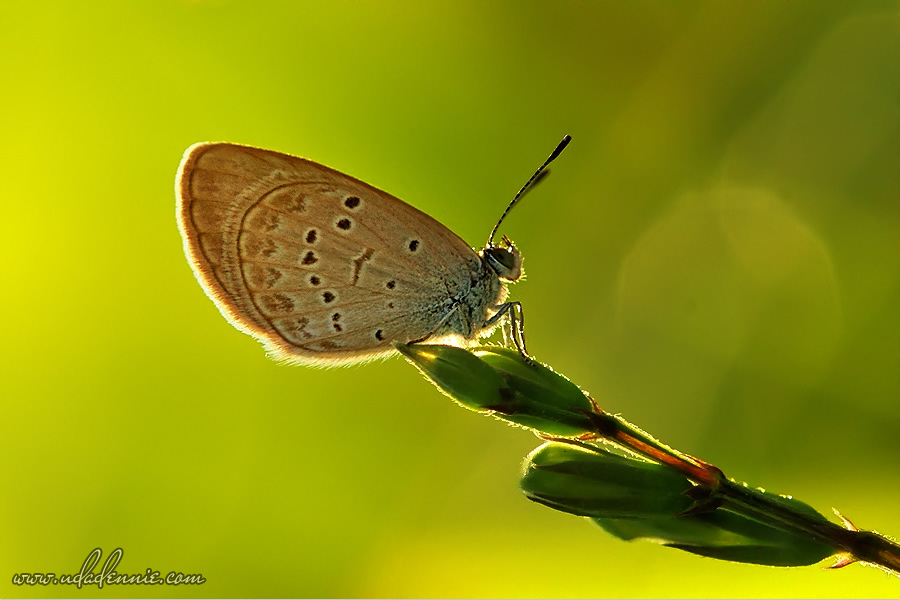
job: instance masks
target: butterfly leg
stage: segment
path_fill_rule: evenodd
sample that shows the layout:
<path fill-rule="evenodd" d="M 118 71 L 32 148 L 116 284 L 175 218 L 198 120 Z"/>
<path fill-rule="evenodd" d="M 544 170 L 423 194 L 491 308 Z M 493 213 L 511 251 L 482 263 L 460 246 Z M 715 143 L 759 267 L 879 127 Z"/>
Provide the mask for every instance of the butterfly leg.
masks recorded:
<path fill-rule="evenodd" d="M 517 301 L 502 304 L 497 306 L 497 312 L 485 323 L 489 327 L 496 324 L 502 317 L 507 316 L 510 330 L 510 335 L 518 351 L 526 361 L 532 362 L 532 359 L 528 353 L 525 345 L 524 324 L 524 315 L 521 303 Z M 504 342 L 506 342 L 506 332 L 504 327 Z"/>

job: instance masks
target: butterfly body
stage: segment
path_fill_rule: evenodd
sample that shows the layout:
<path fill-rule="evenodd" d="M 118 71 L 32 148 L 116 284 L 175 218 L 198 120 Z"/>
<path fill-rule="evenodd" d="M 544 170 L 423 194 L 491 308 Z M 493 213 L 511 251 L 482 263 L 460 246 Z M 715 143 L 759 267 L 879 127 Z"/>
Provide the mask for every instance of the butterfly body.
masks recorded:
<path fill-rule="evenodd" d="M 506 283 L 519 278 L 521 258 L 513 247 L 491 246 L 477 253 L 458 236 L 427 214 L 361 181 L 311 161 L 271 151 L 225 143 L 201 143 L 187 149 L 176 178 L 177 215 L 186 255 L 201 286 L 232 325 L 260 340 L 276 358 L 304 364 L 337 364 L 370 359 L 393 351 L 392 342 L 472 341 L 489 332 L 506 308 Z"/>

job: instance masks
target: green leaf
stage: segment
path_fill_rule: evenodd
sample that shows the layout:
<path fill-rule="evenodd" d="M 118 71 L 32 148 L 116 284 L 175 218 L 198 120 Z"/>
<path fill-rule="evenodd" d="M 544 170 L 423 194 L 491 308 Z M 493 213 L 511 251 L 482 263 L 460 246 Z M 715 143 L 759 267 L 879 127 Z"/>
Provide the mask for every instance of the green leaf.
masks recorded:
<path fill-rule="evenodd" d="M 674 517 L 660 517 L 645 519 L 594 519 L 596 523 L 608 532 L 624 540 L 645 539 L 703 556 L 731 561 L 774 566 L 802 566 L 814 564 L 835 553 L 835 549 L 823 543 L 812 540 L 806 536 L 769 525 L 720 507 L 712 512 Z"/>

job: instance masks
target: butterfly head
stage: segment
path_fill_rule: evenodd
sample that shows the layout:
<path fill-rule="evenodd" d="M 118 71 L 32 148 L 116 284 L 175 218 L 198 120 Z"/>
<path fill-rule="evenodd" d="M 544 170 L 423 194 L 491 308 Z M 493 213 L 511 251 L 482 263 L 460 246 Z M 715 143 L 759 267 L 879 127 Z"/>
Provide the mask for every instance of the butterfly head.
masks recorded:
<path fill-rule="evenodd" d="M 523 260 L 521 254 L 508 237 L 504 236 L 502 245 L 495 245 L 491 244 L 484 248 L 482 254 L 485 260 L 492 270 L 496 272 L 499 277 L 508 281 L 516 281 L 522 276 L 522 264 Z"/>

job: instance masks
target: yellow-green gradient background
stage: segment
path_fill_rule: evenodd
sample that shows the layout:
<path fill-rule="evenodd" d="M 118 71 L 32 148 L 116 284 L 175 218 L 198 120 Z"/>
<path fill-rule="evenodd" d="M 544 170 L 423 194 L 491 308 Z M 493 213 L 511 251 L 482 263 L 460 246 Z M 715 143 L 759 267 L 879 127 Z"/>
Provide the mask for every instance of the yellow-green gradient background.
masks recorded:
<path fill-rule="evenodd" d="M 258 344 L 229 325 L 200 290 L 184 258 L 174 216 L 173 179 L 184 149 L 196 141 L 231 140 L 306 156 L 371 183 L 430 213 L 474 245 L 481 245 L 507 201 L 566 132 L 574 138 L 550 176 L 514 211 L 503 229 L 523 251 L 528 278 L 511 289 L 525 307 L 530 350 L 617 413 L 685 452 L 715 463 L 735 478 L 804 500 L 826 514 L 834 505 L 859 526 L 900 537 L 900 269 L 898 265 L 898 38 L 896 2 L 274 2 L 268 1 L 5 2 L 0 5 L 1 370 L 0 596 L 739 597 L 897 597 L 899 581 L 873 569 L 779 569 L 714 561 L 647 543 L 620 542 L 585 520 L 530 503 L 517 490 L 521 460 L 540 440 L 527 432 L 460 409 L 399 358 L 343 369 L 290 368 L 268 360 Z M 120 573 L 202 573 L 209 581 L 200 587 L 16 588 L 9 582 L 17 572 L 76 573 L 92 548 L 125 549 Z"/>

